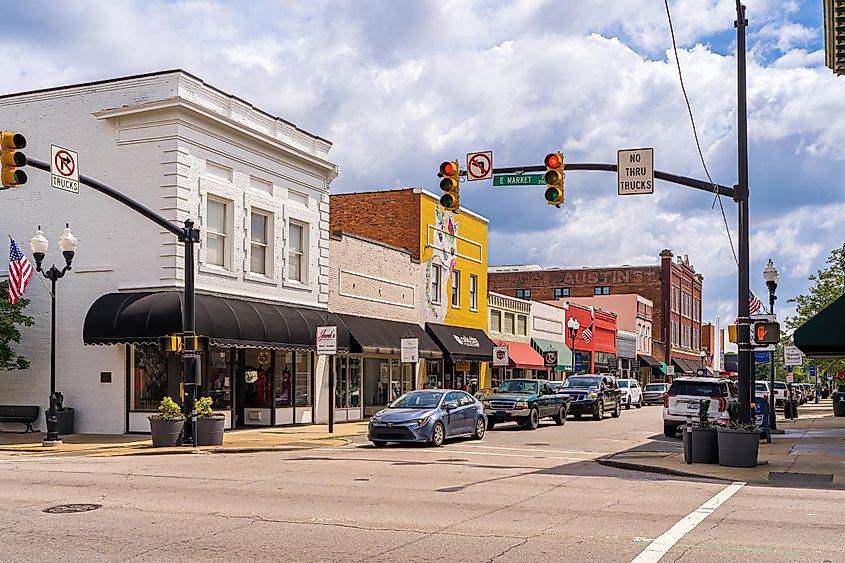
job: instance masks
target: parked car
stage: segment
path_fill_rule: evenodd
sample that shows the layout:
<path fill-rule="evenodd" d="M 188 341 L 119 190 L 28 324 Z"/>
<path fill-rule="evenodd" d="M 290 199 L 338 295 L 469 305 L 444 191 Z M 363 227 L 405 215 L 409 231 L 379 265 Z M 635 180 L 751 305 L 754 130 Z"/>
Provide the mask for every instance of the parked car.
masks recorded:
<path fill-rule="evenodd" d="M 390 442 L 425 442 L 435 446 L 441 446 L 445 439 L 462 436 L 469 436 L 481 440 L 486 432 L 487 420 L 482 404 L 465 391 L 451 390 L 420 390 L 406 393 L 372 416 L 368 428 L 368 438 L 375 446 L 380 447 Z"/>
<path fill-rule="evenodd" d="M 568 395 L 571 399 L 569 411 L 575 418 L 579 418 L 584 414 L 592 415 L 594 420 L 602 420 L 604 413 L 610 410 L 614 418 L 619 417 L 621 412 L 621 392 L 614 379 L 607 376 L 593 374 L 575 375 L 568 377 L 558 391 L 558 394 Z"/>
<path fill-rule="evenodd" d="M 726 409 L 729 401 L 738 400 L 738 390 L 735 383 L 728 380 L 703 377 L 683 377 L 674 380 L 664 400 L 663 418 L 664 424 L 664 436 L 673 437 L 677 434 L 677 428 L 685 424 L 689 415 L 697 419 L 698 415 L 700 402 L 705 399 L 710 401 L 710 406 L 708 412 L 708 420 L 713 421 L 718 420 Z"/>
<path fill-rule="evenodd" d="M 570 404 L 567 398 L 555 393 L 548 381 L 537 379 L 511 379 L 503 381 L 495 393 L 482 399 L 482 403 L 487 419 L 487 429 L 493 429 L 498 422 L 515 421 L 524 428 L 533 430 L 537 428 L 541 418 L 551 417 L 557 425 L 564 425 Z"/>
<path fill-rule="evenodd" d="M 641 408 L 643 404 L 643 396 L 642 387 L 636 379 L 617 379 L 616 382 L 621 392 L 621 401 L 627 410 L 633 405 L 637 408 Z"/>
<path fill-rule="evenodd" d="M 768 402 L 770 394 L 770 381 L 765 381 L 759 380 L 755 382 L 755 397 L 763 399 Z"/>
<path fill-rule="evenodd" d="M 808 393 L 808 400 L 811 401 L 815 400 L 816 394 L 816 389 L 815 384 L 810 383 L 806 383 L 805 385 L 807 389 Z"/>
<path fill-rule="evenodd" d="M 671 384 L 667 383 L 651 383 L 644 386 L 643 391 L 643 402 L 647 405 L 656 403 L 662 405 L 664 401 L 664 398 Z"/>
<path fill-rule="evenodd" d="M 785 399 L 787 398 L 788 392 L 788 388 L 786 383 L 781 381 L 775 381 L 774 386 L 775 399 L 775 403 L 776 407 L 783 407 Z"/>

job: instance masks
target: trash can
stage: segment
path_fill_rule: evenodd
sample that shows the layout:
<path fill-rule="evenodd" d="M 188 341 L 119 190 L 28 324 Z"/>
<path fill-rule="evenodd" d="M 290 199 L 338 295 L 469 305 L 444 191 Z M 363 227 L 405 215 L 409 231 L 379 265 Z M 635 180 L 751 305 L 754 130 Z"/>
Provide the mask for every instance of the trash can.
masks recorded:
<path fill-rule="evenodd" d="M 845 392 L 834 392 L 832 395 L 833 404 L 834 416 L 839 417 L 845 417 Z"/>
<path fill-rule="evenodd" d="M 788 399 L 784 401 L 784 419 L 794 419 L 798 417 L 797 406 L 797 400 Z"/>

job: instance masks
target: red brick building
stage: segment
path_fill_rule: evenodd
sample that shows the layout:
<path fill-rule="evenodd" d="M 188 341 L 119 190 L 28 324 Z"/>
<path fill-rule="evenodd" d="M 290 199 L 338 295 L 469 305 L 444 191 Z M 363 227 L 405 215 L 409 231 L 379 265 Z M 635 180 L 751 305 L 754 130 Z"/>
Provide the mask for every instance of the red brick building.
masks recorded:
<path fill-rule="evenodd" d="M 615 372 L 617 368 L 616 342 L 617 320 L 616 314 L 600 309 L 569 302 L 566 311 L 566 327 L 571 317 L 577 319 L 579 326 L 573 343 L 567 329 L 566 338 L 566 345 L 574 349 L 575 369 L 576 373 L 606 373 Z"/>
<path fill-rule="evenodd" d="M 660 254 L 658 265 L 565 269 L 513 266 L 491 267 L 488 276 L 490 291 L 532 300 L 565 300 L 570 297 L 619 294 L 639 294 L 653 301 L 653 356 L 661 362 L 673 366 L 675 373 L 693 373 L 702 366 L 701 325 L 701 301 L 703 277 L 697 273 L 686 255 L 673 260 L 673 252 L 664 249 Z"/>

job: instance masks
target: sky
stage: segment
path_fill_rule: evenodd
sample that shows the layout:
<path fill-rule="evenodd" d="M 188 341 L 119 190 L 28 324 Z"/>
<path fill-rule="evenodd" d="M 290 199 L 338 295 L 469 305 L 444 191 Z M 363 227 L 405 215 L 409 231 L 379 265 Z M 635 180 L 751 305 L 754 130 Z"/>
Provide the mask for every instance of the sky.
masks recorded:
<path fill-rule="evenodd" d="M 0 94 L 182 67 L 210 84 L 333 142 L 331 157 L 341 170 L 332 192 L 418 187 L 438 192 L 437 170 L 441 160 L 465 161 L 467 152 L 493 150 L 495 166 L 540 165 L 548 152 L 562 151 L 567 162 L 616 162 L 617 149 L 654 147 L 655 169 L 706 180 L 682 94 L 664 3 L 658 0 L 452 0 L 124 1 L 77 0 L 63 3 L 31 0 L 5 4 L 0 48 L 5 53 Z M 770 257 L 780 272 L 778 311 L 781 318 L 795 311 L 786 299 L 807 291 L 807 276 L 823 266 L 830 251 L 842 245 L 845 210 L 845 77 L 836 77 L 824 64 L 821 1 L 747 0 L 748 113 L 752 290 L 768 302 L 762 271 Z M 558 267 L 653 264 L 664 247 L 685 256 L 704 277 L 703 319 L 730 322 L 736 317 L 737 271 L 720 208 L 712 194 L 658 181 L 653 195 L 617 196 L 615 173 L 569 171 L 565 181 L 566 202 L 559 210 L 544 203 L 542 186 L 493 188 L 490 181 L 461 183 L 461 205 L 490 219 L 489 264 L 535 264 Z M 731 186 L 737 182 L 735 0 L 671 0 L 670 5 L 681 67 L 707 168 L 715 183 Z M 735 246 L 737 207 L 730 199 L 721 199 Z"/>

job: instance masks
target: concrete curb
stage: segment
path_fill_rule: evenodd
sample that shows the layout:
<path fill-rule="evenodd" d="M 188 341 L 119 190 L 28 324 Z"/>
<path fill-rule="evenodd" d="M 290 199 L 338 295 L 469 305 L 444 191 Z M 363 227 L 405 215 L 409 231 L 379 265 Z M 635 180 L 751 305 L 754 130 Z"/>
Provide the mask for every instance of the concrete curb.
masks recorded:
<path fill-rule="evenodd" d="M 734 480 L 721 477 L 717 477 L 689 472 L 686 472 L 663 467 L 615 460 L 610 458 L 600 458 L 595 460 L 599 464 L 604 466 L 627 470 L 652 473 L 680 477 L 714 480 L 724 482 L 731 482 Z"/>

